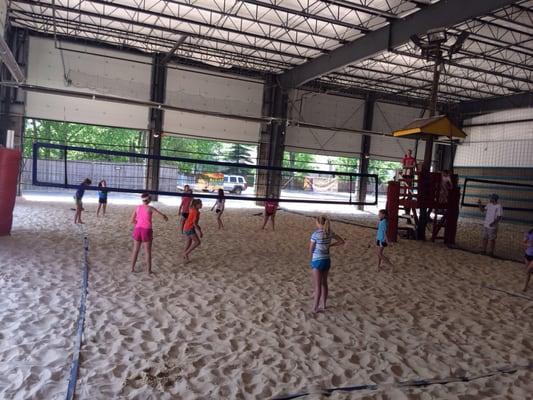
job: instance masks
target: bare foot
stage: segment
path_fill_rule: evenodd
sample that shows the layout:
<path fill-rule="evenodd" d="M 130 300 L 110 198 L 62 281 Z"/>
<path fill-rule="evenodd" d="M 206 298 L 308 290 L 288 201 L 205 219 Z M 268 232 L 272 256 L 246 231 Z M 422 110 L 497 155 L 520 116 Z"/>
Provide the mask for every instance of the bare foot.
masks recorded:
<path fill-rule="evenodd" d="M 152 270 L 150 269 L 149 268 L 148 273 L 149 275 L 153 275 L 154 274 Z"/>
<path fill-rule="evenodd" d="M 135 267 L 132 267 L 131 270 L 132 273 L 135 273 Z"/>

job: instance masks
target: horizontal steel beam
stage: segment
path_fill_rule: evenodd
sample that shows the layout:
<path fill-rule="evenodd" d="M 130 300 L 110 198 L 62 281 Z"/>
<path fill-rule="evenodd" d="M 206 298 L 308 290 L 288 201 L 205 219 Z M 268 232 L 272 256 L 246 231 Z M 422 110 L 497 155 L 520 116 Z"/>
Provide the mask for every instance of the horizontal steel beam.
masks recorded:
<path fill-rule="evenodd" d="M 453 26 L 468 19 L 483 15 L 497 9 L 513 4 L 517 0 L 491 0 L 477 1 L 450 0 L 439 2 L 410 15 L 400 21 L 392 21 L 388 25 L 351 42 L 294 68 L 280 75 L 280 83 L 287 88 L 297 87 L 316 78 L 346 66 L 368 58 L 382 51 L 397 47 L 409 41 L 412 34 L 424 34 L 430 29 Z"/>
<path fill-rule="evenodd" d="M 359 25 L 354 24 L 337 19 L 333 19 L 325 17 L 321 15 L 308 12 L 303 9 L 299 10 L 286 7 L 280 4 L 275 4 L 268 2 L 264 2 L 256 0 L 240 0 L 241 2 L 270 9 L 277 11 L 283 12 L 288 14 L 297 15 L 307 19 L 319 21 L 330 24 L 344 27 L 349 29 L 353 29 L 357 30 L 361 32 L 368 32 L 371 30 L 366 27 Z"/>
<path fill-rule="evenodd" d="M 364 5 L 360 4 L 353 3 L 349 1 L 343 0 L 322 0 L 323 3 L 331 4 L 342 7 L 352 10 L 365 13 L 371 15 L 377 16 L 389 19 L 398 19 L 399 17 L 398 15 L 393 13 L 389 11 L 382 10 Z"/>
<path fill-rule="evenodd" d="M 220 112 L 195 109 L 175 106 L 165 103 L 128 98 L 105 94 L 75 91 L 71 90 L 30 84 L 6 81 L 0 81 L 0 86 L 13 87 L 32 92 L 90 100 L 121 104 L 125 104 L 155 109 L 188 113 L 199 115 L 204 115 L 241 121 L 270 124 L 271 123 L 279 123 L 306 128 L 318 130 L 325 130 L 335 132 L 343 132 L 357 134 L 375 135 L 379 136 L 392 137 L 392 135 L 381 132 L 372 131 L 361 129 L 354 129 L 339 127 L 333 127 L 325 125 L 309 123 L 303 121 L 291 119 L 278 118 L 266 116 L 256 116 L 232 114 Z"/>
<path fill-rule="evenodd" d="M 533 107 L 533 92 L 524 92 L 526 93 L 516 94 L 508 96 L 497 97 L 478 101 L 460 102 L 455 107 L 456 111 L 464 116 L 474 114 L 481 114 L 504 110 L 531 107 Z"/>

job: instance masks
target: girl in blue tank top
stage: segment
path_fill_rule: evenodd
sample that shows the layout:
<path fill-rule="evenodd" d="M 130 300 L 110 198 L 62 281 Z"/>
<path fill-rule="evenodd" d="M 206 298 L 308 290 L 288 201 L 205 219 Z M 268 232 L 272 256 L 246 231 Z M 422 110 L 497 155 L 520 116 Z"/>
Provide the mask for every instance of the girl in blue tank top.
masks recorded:
<path fill-rule="evenodd" d="M 390 261 L 384 254 L 384 250 L 388 245 L 387 231 L 388 227 L 388 214 L 386 210 L 383 209 L 379 211 L 378 216 L 380 220 L 378 224 L 378 228 L 376 237 L 377 253 L 378 259 L 377 270 L 380 271 L 383 263 L 389 265 L 394 270 L 394 265 Z"/>

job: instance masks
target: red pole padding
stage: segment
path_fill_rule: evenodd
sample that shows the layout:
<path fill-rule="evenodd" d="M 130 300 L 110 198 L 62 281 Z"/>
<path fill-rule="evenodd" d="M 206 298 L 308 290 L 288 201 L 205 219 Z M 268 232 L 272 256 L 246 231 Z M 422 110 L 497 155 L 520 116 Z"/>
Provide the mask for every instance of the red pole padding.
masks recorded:
<path fill-rule="evenodd" d="M 19 150 L 0 148 L 0 236 L 9 235 L 11 231 L 13 215 L 13 211 L 15 203 L 17 190 L 17 183 L 19 172 L 21 157 L 21 153 Z"/>
<path fill-rule="evenodd" d="M 387 238 L 392 242 L 397 242 L 398 224 L 399 205 L 400 187 L 400 183 L 395 181 L 391 181 L 388 183 L 387 194 L 387 199 L 386 208 L 388 215 L 388 221 Z"/>

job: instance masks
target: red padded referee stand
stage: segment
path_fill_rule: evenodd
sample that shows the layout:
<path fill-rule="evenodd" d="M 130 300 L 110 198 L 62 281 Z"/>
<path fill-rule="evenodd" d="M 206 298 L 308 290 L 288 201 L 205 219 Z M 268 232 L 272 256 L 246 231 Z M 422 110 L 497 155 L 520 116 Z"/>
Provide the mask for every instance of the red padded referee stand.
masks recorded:
<path fill-rule="evenodd" d="M 399 205 L 400 189 L 400 183 L 395 181 L 390 181 L 388 184 L 387 193 L 387 197 L 386 208 L 388 215 L 388 222 L 387 237 L 389 241 L 393 242 L 397 242 L 398 226 L 398 218 L 400 203 Z"/>
<path fill-rule="evenodd" d="M 418 194 L 410 196 L 403 196 L 400 200 L 401 189 L 400 182 L 392 181 L 388 183 L 386 208 L 388 213 L 388 225 L 387 236 L 390 242 L 396 242 L 398 237 L 398 222 L 399 210 L 402 206 L 411 209 L 419 209 L 423 207 L 430 209 L 446 209 L 445 233 L 443 238 L 446 245 L 453 246 L 455 243 L 459 213 L 460 188 L 457 185 L 457 175 L 452 175 L 452 180 L 453 188 L 449 191 L 447 204 L 439 204 L 438 202 L 441 178 L 441 173 L 425 173 L 420 176 L 418 182 Z"/>
<path fill-rule="evenodd" d="M 9 235 L 11 231 L 13 215 L 13 211 L 15 204 L 17 189 L 17 183 L 19 172 L 21 157 L 21 152 L 18 150 L 4 148 L 0 148 L 0 236 Z"/>

